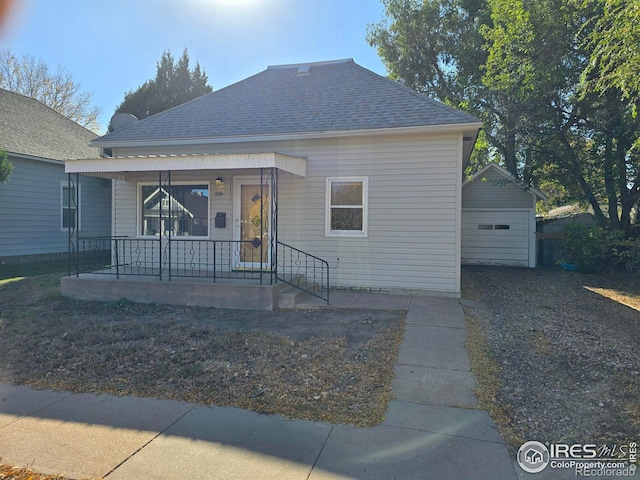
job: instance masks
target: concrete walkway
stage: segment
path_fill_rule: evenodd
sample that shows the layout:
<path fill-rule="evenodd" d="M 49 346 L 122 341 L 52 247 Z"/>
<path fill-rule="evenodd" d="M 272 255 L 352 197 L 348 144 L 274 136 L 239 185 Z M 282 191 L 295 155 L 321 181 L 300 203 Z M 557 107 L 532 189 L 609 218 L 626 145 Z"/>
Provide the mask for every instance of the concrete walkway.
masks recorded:
<path fill-rule="evenodd" d="M 457 300 L 437 298 L 341 293 L 332 296 L 332 307 L 379 309 L 408 309 L 407 324 L 393 382 L 395 400 L 390 402 L 385 421 L 379 426 L 366 428 L 287 419 L 226 407 L 206 407 L 175 401 L 33 390 L 27 387 L 0 384 L 0 462 L 29 467 L 41 473 L 62 474 L 71 479 L 102 477 L 109 479 L 258 479 L 263 480 L 388 479 L 516 479 L 516 473 L 507 449 L 487 413 L 476 409 L 475 382 L 464 347 L 465 327 L 463 312 Z"/>

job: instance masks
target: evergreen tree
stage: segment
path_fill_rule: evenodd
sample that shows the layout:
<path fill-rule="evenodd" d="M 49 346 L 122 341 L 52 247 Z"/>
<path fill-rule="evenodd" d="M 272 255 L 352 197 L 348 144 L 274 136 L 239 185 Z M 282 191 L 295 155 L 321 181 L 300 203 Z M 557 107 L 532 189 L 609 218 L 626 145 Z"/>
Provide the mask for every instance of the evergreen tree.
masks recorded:
<path fill-rule="evenodd" d="M 164 51 L 157 65 L 156 78 L 148 80 L 134 91 L 129 91 L 114 113 L 129 113 L 135 115 L 139 120 L 176 106 L 203 95 L 212 92 L 212 88 L 207 84 L 208 80 L 206 73 L 202 71 L 198 62 L 192 70 L 189 66 L 190 62 L 187 49 L 185 49 L 177 63 L 170 51 Z"/>

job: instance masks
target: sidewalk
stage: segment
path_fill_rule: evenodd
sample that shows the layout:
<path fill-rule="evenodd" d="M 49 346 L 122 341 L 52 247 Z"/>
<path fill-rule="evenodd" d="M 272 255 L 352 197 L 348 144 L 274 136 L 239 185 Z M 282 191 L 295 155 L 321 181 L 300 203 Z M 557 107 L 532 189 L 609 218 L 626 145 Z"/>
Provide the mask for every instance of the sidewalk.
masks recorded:
<path fill-rule="evenodd" d="M 408 309 L 407 323 L 393 382 L 395 400 L 390 402 L 385 421 L 379 426 L 366 428 L 287 419 L 226 407 L 206 407 L 175 401 L 33 390 L 27 387 L 0 384 L 0 462 L 29 467 L 41 473 L 62 474 L 71 479 L 102 477 L 109 479 L 272 479 L 276 480 L 375 479 L 516 479 L 512 461 L 488 414 L 476 409 L 475 382 L 464 347 L 465 327 L 463 312 L 457 300 L 442 298 L 343 293 L 332 295 L 332 307 L 380 309 Z"/>

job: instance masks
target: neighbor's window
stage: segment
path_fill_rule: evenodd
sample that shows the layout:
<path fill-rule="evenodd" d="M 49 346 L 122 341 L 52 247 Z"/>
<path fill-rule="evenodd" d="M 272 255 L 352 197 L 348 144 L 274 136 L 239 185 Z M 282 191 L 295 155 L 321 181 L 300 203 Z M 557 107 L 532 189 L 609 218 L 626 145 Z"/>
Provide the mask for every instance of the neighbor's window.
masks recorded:
<path fill-rule="evenodd" d="M 68 183 L 65 182 L 61 187 L 61 229 L 64 230 L 72 229 L 76 228 L 76 220 L 79 216 L 78 206 L 80 202 L 79 188 L 77 199 L 76 194 L 75 186 L 69 187 Z"/>
<path fill-rule="evenodd" d="M 170 186 L 161 186 L 155 185 L 139 185 L 139 191 L 140 231 L 141 235 L 148 236 L 164 235 L 205 237 L 209 236 L 209 184 L 174 184 Z"/>
<path fill-rule="evenodd" d="M 367 236 L 368 185 L 368 177 L 342 177 L 338 178 L 327 178 L 326 197 L 326 236 L 342 236 L 363 237 Z"/>

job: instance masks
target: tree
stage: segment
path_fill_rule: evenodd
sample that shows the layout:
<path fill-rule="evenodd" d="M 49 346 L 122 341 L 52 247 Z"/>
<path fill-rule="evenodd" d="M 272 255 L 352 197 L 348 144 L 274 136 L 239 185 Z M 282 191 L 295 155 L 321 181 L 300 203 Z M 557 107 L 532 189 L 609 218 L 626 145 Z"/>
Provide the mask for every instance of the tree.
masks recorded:
<path fill-rule="evenodd" d="M 640 159 L 632 147 L 640 136 L 639 123 L 633 116 L 633 107 L 618 86 L 609 84 L 605 90 L 597 83 L 592 58 L 597 45 L 590 33 L 602 27 L 603 3 L 615 3 L 619 0 L 536 0 L 384 0 L 387 19 L 369 29 L 368 41 L 377 47 L 391 74 L 403 79 L 415 88 L 478 116 L 483 120 L 490 153 L 516 175 L 528 183 L 550 184 L 563 198 L 590 204 L 600 225 L 623 230 L 629 226 L 631 209 L 640 199 Z"/>
<path fill-rule="evenodd" d="M 588 39 L 603 14 L 601 2 L 538 0 L 535 4 L 522 0 L 488 0 L 492 11 L 493 27 L 483 27 L 483 34 L 487 40 L 488 56 L 483 83 L 494 90 L 506 92 L 509 99 L 520 108 L 527 108 L 527 115 L 521 125 L 523 136 L 522 143 L 527 150 L 526 165 L 531 171 L 544 172 L 545 166 L 569 188 L 574 198 L 592 206 L 599 225 L 612 229 L 627 230 L 630 225 L 632 208 L 639 200 L 640 179 L 638 175 L 639 157 L 631 148 L 640 136 L 640 122 L 632 117 L 633 108 L 619 89 L 612 87 L 605 91 L 595 89 L 590 66 L 596 44 Z"/>
<path fill-rule="evenodd" d="M 35 99 L 48 106 L 59 113 L 92 131 L 98 131 L 100 127 L 98 120 L 100 109 L 92 105 L 93 99 L 92 94 L 82 91 L 80 84 L 73 81 L 72 76 L 59 65 L 56 71 L 51 71 L 43 61 L 28 55 L 18 58 L 8 50 L 0 50 L 0 87 Z"/>
<path fill-rule="evenodd" d="M 165 51 L 157 65 L 156 78 L 147 81 L 136 90 L 127 92 L 123 101 L 117 108 L 115 113 L 129 113 L 135 115 L 139 120 L 181 104 L 208 93 L 212 92 L 212 88 L 207 84 L 208 78 L 197 62 L 193 69 L 189 68 L 190 59 L 186 48 L 177 63 L 170 51 Z"/>
<path fill-rule="evenodd" d="M 371 46 L 375 46 L 392 80 L 402 79 L 407 86 L 474 115 L 483 120 L 485 127 L 480 134 L 479 141 L 485 148 L 475 151 L 472 161 L 478 168 L 491 161 L 497 154 L 507 159 L 507 169 L 517 174 L 515 146 L 515 129 L 511 126 L 517 120 L 509 118 L 510 112 L 500 109 L 501 102 L 482 83 L 482 70 L 488 55 L 483 46 L 485 42 L 479 27 L 492 21 L 486 0 L 383 0 L 387 18 L 368 27 L 367 40 Z M 505 136 L 511 139 L 502 141 Z"/>
<path fill-rule="evenodd" d="M 0 183 L 6 183 L 9 179 L 11 173 L 13 169 L 13 163 L 9 162 L 7 152 L 0 150 Z"/>
<path fill-rule="evenodd" d="M 588 73 L 594 74 L 594 87 L 602 93 L 613 87 L 619 89 L 628 100 L 635 102 L 640 98 L 640 46 L 640 5 L 636 2 L 625 0 L 605 0 L 602 15 L 595 20 L 595 25 L 588 38 L 592 48 Z"/>

